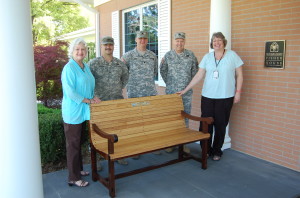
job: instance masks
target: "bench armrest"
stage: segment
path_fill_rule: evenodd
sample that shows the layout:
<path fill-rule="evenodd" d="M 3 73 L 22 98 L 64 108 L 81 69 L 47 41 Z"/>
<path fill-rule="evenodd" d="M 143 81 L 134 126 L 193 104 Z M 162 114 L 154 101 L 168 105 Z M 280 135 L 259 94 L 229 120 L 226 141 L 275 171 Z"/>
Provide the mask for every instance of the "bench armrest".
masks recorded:
<path fill-rule="evenodd" d="M 105 132 L 100 129 L 99 128 L 96 124 L 92 124 L 93 130 L 100 136 L 108 140 L 108 152 L 109 154 L 113 154 L 114 152 L 114 146 L 113 144 L 117 142 L 118 142 L 118 136 L 115 134 L 109 134 Z"/>
<path fill-rule="evenodd" d="M 191 115 L 183 111 L 181 111 L 181 115 L 186 118 L 191 119 L 189 120 L 199 121 L 203 122 L 203 131 L 204 133 L 208 133 L 208 125 L 213 123 L 213 121 L 214 121 L 212 117 L 200 117 Z"/>

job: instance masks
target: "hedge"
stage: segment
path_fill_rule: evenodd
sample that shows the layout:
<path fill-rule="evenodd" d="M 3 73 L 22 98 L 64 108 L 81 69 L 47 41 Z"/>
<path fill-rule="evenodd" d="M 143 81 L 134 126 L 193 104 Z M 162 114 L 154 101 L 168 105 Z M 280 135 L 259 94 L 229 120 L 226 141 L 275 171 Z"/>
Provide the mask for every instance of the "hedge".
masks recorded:
<path fill-rule="evenodd" d="M 43 165 L 50 162 L 55 163 L 59 162 L 66 158 L 66 145 L 62 118 L 61 113 L 61 109 L 55 109 L 46 107 L 42 104 L 38 104 L 38 110 L 39 130 L 40 142 L 41 160 Z M 88 133 L 86 127 L 86 134 L 85 132 L 82 140 L 84 148 L 88 146 L 89 138 Z"/>
<path fill-rule="evenodd" d="M 43 104 L 38 104 L 38 110 L 39 130 L 40 142 L 41 158 L 42 164 L 52 162 L 54 163 L 60 161 L 66 157 L 65 135 L 64 134 L 63 123 L 60 109 L 54 109 L 48 108 L 42 105 Z"/>

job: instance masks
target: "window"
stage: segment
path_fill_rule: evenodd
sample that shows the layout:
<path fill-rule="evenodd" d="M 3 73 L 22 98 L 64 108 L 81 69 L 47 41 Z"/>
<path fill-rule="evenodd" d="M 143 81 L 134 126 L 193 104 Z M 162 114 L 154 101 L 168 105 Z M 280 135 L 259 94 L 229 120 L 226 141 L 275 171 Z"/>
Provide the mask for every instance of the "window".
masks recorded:
<path fill-rule="evenodd" d="M 126 10 L 123 11 L 123 21 L 124 47 L 123 51 L 124 53 L 129 51 L 135 48 L 136 47 L 135 36 L 137 31 L 143 30 L 148 32 L 149 33 L 147 49 L 153 51 L 157 56 L 158 54 L 158 6 L 156 1 L 146 4 L 145 4 Z"/>
<path fill-rule="evenodd" d="M 149 37 L 147 49 L 153 51 L 158 57 L 158 62 L 160 62 L 165 53 L 170 50 L 171 44 L 170 36 L 171 28 L 171 21 L 170 17 L 171 11 L 171 0 L 155 0 L 145 4 L 144 4 L 128 9 L 122 11 L 122 45 L 122 49 L 123 54 L 136 47 L 135 38 L 136 32 L 140 30 L 144 30 L 149 32 Z M 119 10 L 112 13 L 113 17 L 112 22 L 112 26 L 113 38 L 120 38 L 119 23 Z M 161 86 L 165 86 L 165 84 L 159 73 L 157 80 L 157 83 Z M 118 41 L 115 45 L 115 51 L 116 49 L 116 45 L 120 45 Z M 120 50 L 115 54 L 120 55 Z M 117 48 L 118 50 L 121 48 Z"/>

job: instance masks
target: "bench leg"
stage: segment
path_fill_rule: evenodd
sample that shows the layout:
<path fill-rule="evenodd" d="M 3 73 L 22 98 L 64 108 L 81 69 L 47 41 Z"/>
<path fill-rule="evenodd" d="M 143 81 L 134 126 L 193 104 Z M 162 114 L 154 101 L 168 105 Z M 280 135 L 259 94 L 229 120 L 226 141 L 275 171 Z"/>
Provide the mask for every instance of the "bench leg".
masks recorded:
<path fill-rule="evenodd" d="M 183 145 L 179 145 L 178 148 L 178 159 L 183 159 Z"/>
<path fill-rule="evenodd" d="M 109 173 L 109 182 L 108 186 L 110 197 L 115 197 L 115 176 L 114 165 L 114 161 L 113 161 L 110 159 L 108 159 Z"/>
<path fill-rule="evenodd" d="M 207 158 L 208 144 L 208 140 L 202 140 L 201 142 L 202 156 L 201 161 L 202 165 L 202 169 L 207 169 Z"/>
<path fill-rule="evenodd" d="M 93 181 L 97 181 L 97 161 L 95 147 L 94 149 L 93 145 L 91 145 L 91 161 L 92 175 L 92 179 Z"/>

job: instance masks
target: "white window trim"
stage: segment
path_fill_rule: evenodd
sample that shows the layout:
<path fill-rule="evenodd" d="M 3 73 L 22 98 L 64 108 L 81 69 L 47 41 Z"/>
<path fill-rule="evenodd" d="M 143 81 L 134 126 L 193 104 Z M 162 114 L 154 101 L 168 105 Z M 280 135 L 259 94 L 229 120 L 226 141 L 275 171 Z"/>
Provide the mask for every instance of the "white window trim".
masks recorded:
<path fill-rule="evenodd" d="M 120 58 L 120 25 L 119 12 L 118 10 L 113 12 L 112 13 L 112 36 L 114 39 L 114 49 L 113 56 L 117 58 Z"/>
<path fill-rule="evenodd" d="M 160 65 L 161 60 L 167 52 L 171 50 L 171 0 L 159 0 L 158 3 L 158 64 Z M 159 69 L 158 76 L 158 80 L 155 82 L 160 86 L 161 86 L 165 87 L 166 85 L 160 74 L 160 67 Z"/>

